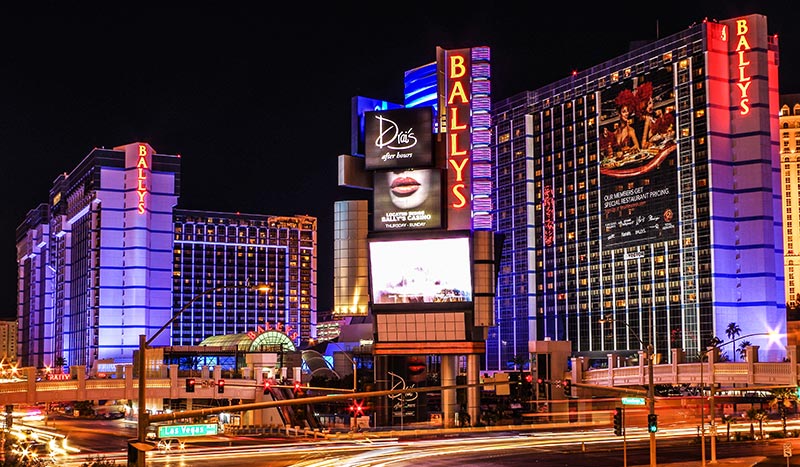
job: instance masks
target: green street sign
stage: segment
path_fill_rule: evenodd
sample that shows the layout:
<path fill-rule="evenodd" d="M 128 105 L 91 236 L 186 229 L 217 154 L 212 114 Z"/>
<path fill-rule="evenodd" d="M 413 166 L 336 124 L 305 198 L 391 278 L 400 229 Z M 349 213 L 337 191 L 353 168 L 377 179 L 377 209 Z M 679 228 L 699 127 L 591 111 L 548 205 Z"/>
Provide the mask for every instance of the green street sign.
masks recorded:
<path fill-rule="evenodd" d="M 621 401 L 623 405 L 638 405 L 640 406 L 645 405 L 645 399 L 643 398 L 631 397 L 622 397 Z"/>
<path fill-rule="evenodd" d="M 162 425 L 158 427 L 158 438 L 184 437 L 211 436 L 217 435 L 217 424 L 184 424 L 182 425 Z"/>

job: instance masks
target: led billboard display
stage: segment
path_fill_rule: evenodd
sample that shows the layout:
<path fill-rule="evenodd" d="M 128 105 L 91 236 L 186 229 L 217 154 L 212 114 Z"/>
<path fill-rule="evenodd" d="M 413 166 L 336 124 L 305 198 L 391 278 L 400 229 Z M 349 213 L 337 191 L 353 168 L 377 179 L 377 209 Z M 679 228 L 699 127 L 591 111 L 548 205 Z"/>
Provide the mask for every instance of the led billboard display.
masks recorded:
<path fill-rule="evenodd" d="M 378 231 L 413 230 L 435 228 L 442 228 L 442 202 L 441 169 L 415 169 L 413 170 L 380 171 L 374 172 L 374 211 L 373 230 Z"/>
<path fill-rule="evenodd" d="M 601 93 L 600 140 L 600 164 L 603 224 L 603 247 L 608 248 L 628 247 L 677 238 L 678 209 L 676 144 L 675 135 L 675 101 L 673 89 L 673 73 L 669 67 L 618 83 Z"/>
<path fill-rule="evenodd" d="M 369 246 L 370 284 L 373 304 L 378 305 L 413 304 L 440 304 L 472 302 L 473 297 L 470 241 L 468 237 L 449 237 L 445 238 L 428 238 L 393 240 L 370 240 Z"/>
<path fill-rule="evenodd" d="M 433 110 L 431 106 L 416 108 L 365 112 L 365 166 L 366 170 L 424 167 L 431 167 L 433 163 L 432 136 L 432 126 Z"/>

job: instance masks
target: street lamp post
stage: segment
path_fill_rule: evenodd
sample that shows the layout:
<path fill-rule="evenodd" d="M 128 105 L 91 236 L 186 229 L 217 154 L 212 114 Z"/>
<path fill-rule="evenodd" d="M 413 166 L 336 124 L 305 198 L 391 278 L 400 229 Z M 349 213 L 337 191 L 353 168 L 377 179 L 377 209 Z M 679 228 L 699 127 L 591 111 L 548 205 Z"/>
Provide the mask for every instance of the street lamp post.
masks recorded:
<path fill-rule="evenodd" d="M 708 354 L 735 341 L 731 341 L 720 343 L 714 346 L 709 347 L 705 350 L 700 352 L 700 380 L 701 402 L 701 450 L 702 448 L 701 463 L 702 467 L 706 467 L 705 442 L 705 424 L 703 408 L 704 404 L 702 397 L 704 394 L 703 359 L 708 357 Z M 713 464 L 717 464 L 716 451 L 716 434 L 715 403 L 714 399 L 715 393 L 715 387 L 714 376 L 712 372 L 710 382 L 709 397 L 710 433 L 711 437 L 710 446 L 711 450 L 709 463 Z M 777 333 L 754 333 L 739 337 L 735 340 L 741 340 L 749 337 L 760 336 L 777 336 Z"/>
<path fill-rule="evenodd" d="M 639 342 L 645 349 L 645 357 L 648 363 L 648 387 L 649 413 L 652 417 L 655 413 L 654 384 L 653 361 L 653 347 L 652 343 L 645 344 L 638 334 L 634 331 L 626 321 L 605 316 L 599 321 L 602 323 L 618 321 L 624 324 L 628 330 Z M 650 459 L 650 467 L 657 467 L 656 458 L 656 449 L 655 432 L 649 430 Z"/>
<path fill-rule="evenodd" d="M 272 288 L 266 284 L 260 284 L 255 286 L 247 285 L 226 285 L 210 288 L 203 291 L 194 296 L 148 339 L 144 334 L 139 335 L 139 349 L 138 362 L 139 366 L 138 389 L 138 406 L 137 437 L 138 445 L 135 446 L 137 451 L 136 462 L 137 467 L 146 467 L 146 451 L 141 449 L 146 442 L 146 430 L 149 423 L 149 415 L 146 410 L 146 405 L 145 401 L 146 393 L 146 359 L 145 354 L 149 345 L 166 329 L 186 310 L 195 302 L 207 294 L 229 289 L 244 289 L 264 291 L 268 291 Z"/>

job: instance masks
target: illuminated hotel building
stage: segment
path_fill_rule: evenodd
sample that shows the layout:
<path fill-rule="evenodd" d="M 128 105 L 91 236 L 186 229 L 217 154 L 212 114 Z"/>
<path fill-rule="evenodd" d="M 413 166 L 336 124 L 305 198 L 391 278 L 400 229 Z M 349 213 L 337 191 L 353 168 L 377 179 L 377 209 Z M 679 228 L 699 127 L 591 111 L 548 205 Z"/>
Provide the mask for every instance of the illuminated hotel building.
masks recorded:
<path fill-rule="evenodd" d="M 650 341 L 662 362 L 670 361 L 676 348 L 693 360 L 715 336 L 726 342 L 726 326 L 736 322 L 742 334 L 786 332 L 781 207 L 782 186 L 779 160 L 777 38 L 767 35 L 767 17 L 754 15 L 717 22 L 703 22 L 537 90 L 522 93 L 493 105 L 494 209 L 495 230 L 506 236 L 499 269 L 496 309 L 497 326 L 490 328 L 486 351 L 486 369 L 509 370 L 516 355 L 528 355 L 530 341 L 571 341 L 573 354 L 605 361 L 609 353 L 634 354 Z M 783 359 L 785 336 L 777 343 L 762 335 L 746 338 L 758 347 L 761 361 Z M 797 158 L 794 162 L 792 189 L 797 190 Z M 614 322 L 599 323 L 603 316 L 613 316 Z"/>
<path fill-rule="evenodd" d="M 312 311 L 316 305 L 316 219 L 304 216 L 282 217 L 175 210 L 180 192 L 180 156 L 159 154 L 146 143 L 134 143 L 112 149 L 93 149 L 72 172 L 58 175 L 50 191 L 49 202 L 30 211 L 17 230 L 19 354 L 21 366 L 52 366 L 58 357 L 63 357 L 66 365 L 92 367 L 98 364 L 130 363 L 141 334 L 151 336 L 169 321 L 175 312 L 184 308 L 185 315 L 174 324 L 174 341 L 168 332 L 161 333 L 150 345 L 157 346 L 195 344 L 218 333 L 258 332 L 259 327 L 295 325 L 299 339 L 311 337 Z M 273 288 L 268 296 L 255 297 L 255 292 L 246 293 L 241 287 L 267 279 Z M 235 286 L 240 288 L 204 295 L 200 293 L 221 286 Z"/>
<path fill-rule="evenodd" d="M 198 345 L 206 337 L 278 329 L 291 338 L 295 345 L 312 337 L 312 327 L 316 320 L 316 218 L 308 216 L 278 216 L 191 211 L 176 209 L 174 215 L 173 305 L 175 310 L 188 306 L 172 325 L 172 345 Z M 267 284 L 271 288 L 266 292 L 237 288 L 222 289 L 205 295 L 189 304 L 192 299 L 204 291 L 228 284 L 252 285 Z"/>
<path fill-rule="evenodd" d="M 783 199 L 784 247 L 785 289 L 787 304 L 798 304 L 800 300 L 800 248 L 800 94 L 781 95 L 780 119 L 780 152 Z"/>

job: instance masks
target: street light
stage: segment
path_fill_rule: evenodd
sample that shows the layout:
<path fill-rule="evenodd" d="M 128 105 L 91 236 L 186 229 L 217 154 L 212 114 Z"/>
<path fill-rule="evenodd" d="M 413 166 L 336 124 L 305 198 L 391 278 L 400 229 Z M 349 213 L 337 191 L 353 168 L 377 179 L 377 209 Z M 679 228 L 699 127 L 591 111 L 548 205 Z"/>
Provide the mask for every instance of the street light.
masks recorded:
<path fill-rule="evenodd" d="M 137 428 L 138 434 L 137 441 L 138 441 L 136 461 L 137 467 L 142 467 L 146 466 L 146 452 L 140 448 L 146 443 L 146 429 L 149 424 L 149 415 L 146 410 L 145 406 L 146 388 L 146 373 L 145 369 L 146 363 L 145 353 L 149 345 L 167 328 L 187 309 L 195 302 L 207 294 L 229 289 L 245 289 L 269 292 L 272 288 L 267 284 L 260 284 L 255 286 L 247 285 L 226 285 L 210 288 L 203 291 L 194 296 L 148 339 L 144 334 L 139 335 L 139 358 L 138 417 Z"/>
<path fill-rule="evenodd" d="M 634 336 L 645 349 L 645 354 L 648 364 L 648 390 L 649 408 L 648 427 L 650 426 L 649 420 L 655 418 L 654 386 L 653 365 L 653 348 L 652 343 L 645 344 L 639 336 L 630 326 L 626 321 L 616 318 L 604 316 L 598 321 L 602 324 L 609 322 L 618 321 L 622 323 L 627 327 L 629 332 Z M 656 460 L 656 452 L 655 431 L 648 429 L 650 444 L 650 467 L 657 467 Z M 650 319 L 650 314 L 647 318 Z"/>
<path fill-rule="evenodd" d="M 702 467 L 706 467 L 705 442 L 705 433 L 704 404 L 702 397 L 704 393 L 703 362 L 704 358 L 707 359 L 709 353 L 735 341 L 731 341 L 723 342 L 709 347 L 705 350 L 700 352 L 700 378 L 701 408 L 701 463 Z M 716 432 L 715 409 L 714 394 L 715 396 L 715 385 L 712 372 L 709 393 L 710 416 L 711 450 L 711 459 L 709 463 L 713 464 L 717 464 L 716 453 Z M 740 340 L 756 336 L 768 336 L 777 337 L 779 334 L 772 332 L 765 333 L 755 333 L 735 338 Z"/>

